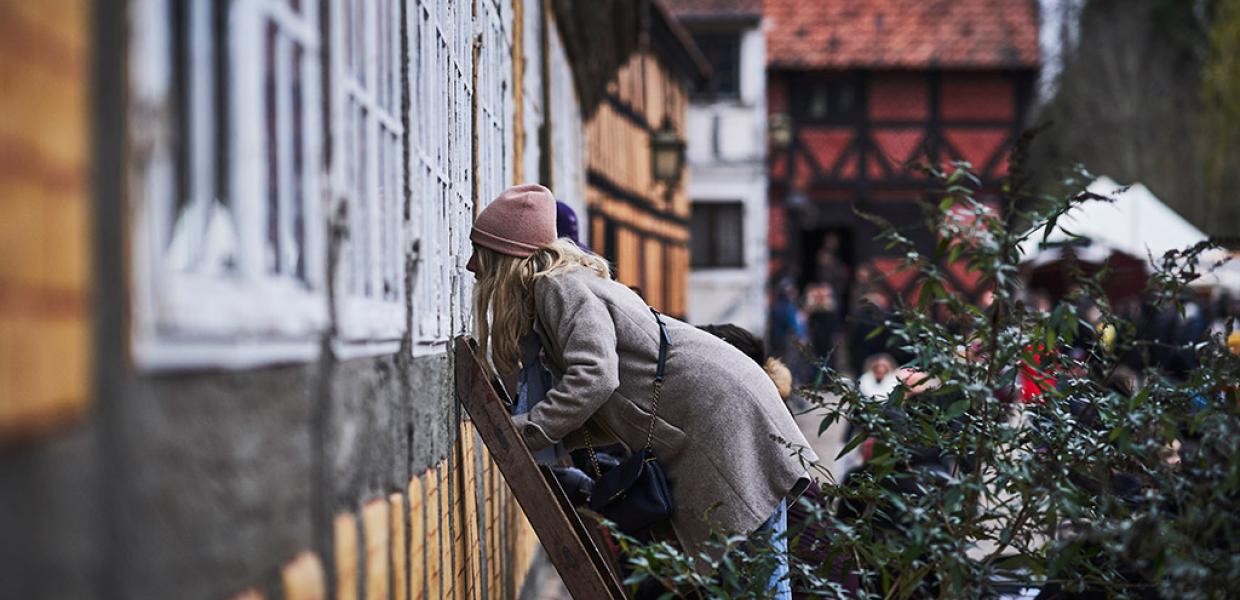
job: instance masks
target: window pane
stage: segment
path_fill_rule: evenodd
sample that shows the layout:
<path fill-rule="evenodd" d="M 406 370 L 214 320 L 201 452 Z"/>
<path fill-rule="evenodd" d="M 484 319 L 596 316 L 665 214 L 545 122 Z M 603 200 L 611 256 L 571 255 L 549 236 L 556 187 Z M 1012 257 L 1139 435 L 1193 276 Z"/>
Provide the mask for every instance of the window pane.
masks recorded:
<path fill-rule="evenodd" d="M 223 3 L 174 3 L 170 5 L 169 26 L 172 33 L 173 101 L 176 135 L 174 139 L 175 161 L 175 191 L 168 200 L 167 218 L 160 223 L 165 265 L 175 271 L 221 274 L 231 272 L 236 266 L 236 228 L 228 198 L 228 62 Z"/>
<path fill-rule="evenodd" d="M 350 232 L 359 286 L 356 291 L 363 296 L 372 296 L 372 283 L 369 275 L 370 255 L 370 239 L 369 170 L 369 151 L 367 135 L 368 123 L 368 111 L 363 108 L 358 108 L 355 117 L 357 177 L 354 193 L 355 200 L 351 208 L 354 212 L 353 227 Z"/>
<path fill-rule="evenodd" d="M 799 118 L 836 123 L 845 122 L 853 118 L 862 109 L 858 106 L 857 87 L 853 80 L 846 78 L 825 78 L 815 75 L 803 77 L 796 85 L 807 92 L 794 97 L 794 112 Z"/>
<path fill-rule="evenodd" d="M 314 0 L 157 0 L 134 3 L 141 26 L 125 36 L 137 53 L 125 53 L 134 68 L 129 89 L 143 103 L 135 121 L 152 153 L 135 167 L 135 228 L 135 288 L 141 291 L 134 336 L 141 341 L 138 360 L 156 365 L 173 364 L 153 347 L 173 343 L 240 339 L 263 344 L 273 335 L 289 340 L 319 331 L 326 318 L 326 300 L 318 286 L 325 230 L 316 226 L 318 194 L 321 114 L 319 68 L 325 64 L 318 48 L 334 46 L 320 41 L 320 25 Z M 204 360 L 212 364 L 228 350 L 223 346 L 205 351 Z M 182 356 L 198 361 L 197 345 L 194 352 Z M 164 56 L 150 60 L 156 47 Z M 305 355 L 299 348 L 288 355 Z"/>
<path fill-rule="evenodd" d="M 306 193 L 304 186 L 305 176 L 305 111 L 303 105 L 305 98 L 303 87 L 304 52 L 300 46 L 294 46 L 292 62 L 292 142 L 291 213 L 292 243 L 290 249 L 291 270 L 295 277 L 303 282 L 307 281 L 304 256 L 305 242 L 304 204 L 307 200 L 314 201 L 304 197 Z"/>
<path fill-rule="evenodd" d="M 174 78 L 173 92 L 178 126 L 176 141 L 176 157 L 177 191 L 172 203 L 173 219 L 166 224 L 169 230 L 165 232 L 170 242 L 179 232 L 173 228 L 191 203 L 193 192 L 191 173 L 193 162 L 191 145 L 198 141 L 193 138 L 194 108 L 190 100 L 192 91 L 196 91 L 193 79 L 195 73 L 192 52 L 195 39 L 190 34 L 196 24 L 192 22 L 188 3 L 175 2 L 170 5 L 169 15 L 171 28 Z"/>
<path fill-rule="evenodd" d="M 356 268 L 358 257 L 351 233 L 355 225 L 356 216 L 354 214 L 352 195 L 358 187 L 357 183 L 360 177 L 357 158 L 358 154 L 357 138 L 354 134 L 358 126 L 355 116 L 355 107 L 352 100 L 347 100 L 344 105 L 342 116 L 344 123 L 342 127 L 342 143 L 344 150 L 341 160 L 345 170 L 344 179 L 345 193 L 350 195 L 350 199 L 347 205 L 350 235 L 346 242 L 349 252 L 343 259 L 351 262 L 348 271 L 348 289 L 355 293 L 361 288 L 361 275 Z"/>
<path fill-rule="evenodd" d="M 358 23 L 356 23 L 353 5 L 357 0 L 343 0 L 342 21 L 343 36 L 344 68 L 345 72 L 356 73 L 355 41 L 357 34 Z"/>
<path fill-rule="evenodd" d="M 388 82 L 387 74 L 388 70 L 387 59 L 387 37 L 386 33 L 388 29 L 386 10 L 388 4 L 387 0 L 372 0 L 371 12 L 374 20 L 374 27 L 367 33 L 374 38 L 376 48 L 374 64 L 376 76 L 374 80 L 374 87 L 375 101 L 379 108 L 384 109 L 388 108 L 386 100 L 388 92 L 387 86 Z"/>
<path fill-rule="evenodd" d="M 404 184 L 401 177 L 403 170 L 403 154 L 401 144 L 401 137 L 393 134 L 390 141 L 394 153 L 391 174 L 391 187 L 393 197 L 391 204 L 393 211 L 390 218 L 389 227 L 391 232 L 393 260 L 390 266 L 391 274 L 392 301 L 399 299 L 401 293 L 404 250 L 401 240 L 402 226 L 405 215 L 404 210 Z"/>
<path fill-rule="evenodd" d="M 365 46 L 366 42 L 365 27 L 365 0 L 353 0 L 353 22 L 351 28 L 354 32 L 352 49 L 354 72 L 358 79 L 364 86 L 367 81 L 365 63 Z"/>
<path fill-rule="evenodd" d="M 692 208 L 690 248 L 691 256 L 691 267 L 698 268 L 740 267 L 744 265 L 743 214 L 743 205 L 738 202 L 697 202 Z"/>
<path fill-rule="evenodd" d="M 711 254 L 711 224 L 713 213 L 711 205 L 698 203 L 692 206 L 692 211 L 690 232 L 691 264 L 695 267 L 706 267 L 713 266 L 713 258 Z"/>
<path fill-rule="evenodd" d="M 213 6 L 211 39 L 215 41 L 213 57 L 214 63 L 214 99 L 212 103 L 214 110 L 214 162 L 216 174 L 215 195 L 217 200 L 225 209 L 229 223 L 225 224 L 231 231 L 235 231 L 235 223 L 231 223 L 231 145 L 229 141 L 229 132 L 231 113 L 230 96 L 232 89 L 229 73 L 230 63 L 229 44 L 225 43 L 228 24 L 228 2 L 217 0 Z M 235 266 L 235 261 L 229 257 L 228 264 L 229 270 Z"/>
<path fill-rule="evenodd" d="M 380 132 L 377 148 L 376 165 L 378 171 L 377 178 L 376 192 L 373 199 L 377 220 L 377 227 L 373 234 L 377 237 L 378 250 L 375 268 L 380 279 L 378 283 L 379 287 L 377 295 L 385 299 L 389 299 L 390 283 L 387 276 L 391 241 L 388 237 L 387 221 L 390 217 L 388 209 L 388 196 L 390 192 L 388 185 L 389 151 L 386 141 L 386 136 Z"/>
<path fill-rule="evenodd" d="M 716 262 L 718 266 L 735 267 L 743 266 L 743 255 L 744 245 L 742 233 L 742 205 L 737 203 L 716 206 L 715 223 L 715 242 Z"/>
<path fill-rule="evenodd" d="M 808 116 L 812 119 L 819 120 L 823 119 L 828 115 L 830 108 L 830 101 L 828 84 L 824 83 L 819 83 L 813 87 L 813 91 L 810 97 L 808 108 Z"/>
<path fill-rule="evenodd" d="M 278 144 L 279 138 L 277 128 L 279 115 L 277 99 L 278 86 L 277 81 L 278 77 L 276 64 L 278 33 L 276 25 L 269 22 L 266 27 L 265 46 L 265 73 L 264 92 L 267 160 L 266 171 L 267 197 L 267 213 L 268 219 L 266 230 L 265 256 L 264 264 L 268 272 L 277 273 L 281 271 L 279 247 L 279 184 L 280 176 Z"/>

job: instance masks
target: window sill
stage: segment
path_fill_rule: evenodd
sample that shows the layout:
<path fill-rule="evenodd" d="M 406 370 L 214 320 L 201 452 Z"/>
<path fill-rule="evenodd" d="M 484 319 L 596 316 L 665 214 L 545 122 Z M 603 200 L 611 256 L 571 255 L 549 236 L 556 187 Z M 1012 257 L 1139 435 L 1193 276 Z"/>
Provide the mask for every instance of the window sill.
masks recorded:
<path fill-rule="evenodd" d="M 150 300 L 151 306 L 136 305 L 136 315 L 153 315 L 148 322 L 135 322 L 133 357 L 139 369 L 153 371 L 190 370 L 215 368 L 238 369 L 281 363 L 311 361 L 319 356 L 320 338 L 327 324 L 327 306 L 324 296 L 288 279 L 269 278 L 253 280 L 239 277 L 181 273 L 164 273 L 159 279 L 158 290 Z"/>
<path fill-rule="evenodd" d="M 402 338 L 406 330 L 405 304 L 403 300 L 393 301 L 385 301 L 354 297 L 339 298 L 338 304 L 340 308 L 338 336 L 343 343 L 366 343 L 380 341 L 397 341 Z"/>
<path fill-rule="evenodd" d="M 307 363 L 316 360 L 320 353 L 320 343 L 316 340 L 288 340 L 284 341 L 264 340 L 243 341 L 209 340 L 160 339 L 135 339 L 133 354 L 135 361 L 144 371 L 152 373 L 198 371 L 215 369 L 238 370 L 283 364 Z"/>

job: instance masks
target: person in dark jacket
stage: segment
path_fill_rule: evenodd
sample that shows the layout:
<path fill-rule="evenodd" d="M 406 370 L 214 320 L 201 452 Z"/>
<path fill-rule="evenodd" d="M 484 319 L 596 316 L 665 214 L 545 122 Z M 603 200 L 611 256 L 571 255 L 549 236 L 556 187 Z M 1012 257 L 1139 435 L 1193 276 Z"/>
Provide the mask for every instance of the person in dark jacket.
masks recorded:
<path fill-rule="evenodd" d="M 811 348 L 817 360 L 825 360 L 832 356 L 839 343 L 842 330 L 842 321 L 834 288 L 829 283 L 819 283 L 808 286 L 805 296 L 805 308 Z"/>
<path fill-rule="evenodd" d="M 802 314 L 797 303 L 798 292 L 795 283 L 787 279 L 778 282 L 772 289 L 772 299 L 770 304 L 768 329 L 771 355 L 778 357 L 791 367 L 798 376 L 802 374 L 798 367 L 802 363 L 800 346 L 806 341 L 806 330 Z"/>

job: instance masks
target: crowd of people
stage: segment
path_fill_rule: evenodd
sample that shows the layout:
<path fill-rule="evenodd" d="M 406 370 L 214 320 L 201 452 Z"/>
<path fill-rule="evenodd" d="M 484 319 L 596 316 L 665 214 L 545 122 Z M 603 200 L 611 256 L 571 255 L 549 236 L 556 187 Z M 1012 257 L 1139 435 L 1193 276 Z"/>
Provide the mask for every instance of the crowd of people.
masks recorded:
<path fill-rule="evenodd" d="M 792 277 L 778 278 L 772 287 L 768 315 L 768 351 L 789 365 L 798 384 L 813 383 L 820 374 L 822 365 L 856 378 L 859 384 L 876 390 L 875 395 L 884 396 L 883 389 L 891 384 L 896 367 L 914 358 L 890 343 L 892 325 L 900 321 L 891 295 L 879 286 L 871 268 L 863 265 L 854 270 L 839 258 L 837 238 L 829 235 L 818 253 L 813 277 L 801 285 Z M 1081 334 L 1069 350 L 1080 354 L 1105 321 L 1131 324 L 1130 343 L 1125 345 L 1121 362 L 1126 372 L 1140 373 L 1150 366 L 1175 377 L 1184 376 L 1195 364 L 1191 345 L 1225 333 L 1228 320 L 1240 316 L 1240 299 L 1224 290 L 1185 291 L 1178 302 L 1155 303 L 1152 298 L 1130 297 L 1114 299 L 1112 314 L 1105 315 L 1099 306 L 1088 300 L 1057 299 L 1045 290 L 1029 289 L 1020 301 L 1029 312 L 1051 314 L 1058 301 L 1072 302 L 1080 319 Z M 977 302 L 983 307 L 989 305 L 989 294 L 983 293 Z M 938 315 L 950 324 L 950 315 Z M 1240 344 L 1239 336 L 1232 343 Z"/>
<path fill-rule="evenodd" d="M 1185 290 L 1176 303 L 1139 297 L 1115 298 L 1109 313 L 1084 295 L 1071 292 L 1059 299 L 1044 290 L 1030 288 L 1018 302 L 1029 314 L 1049 317 L 1058 305 L 1068 304 L 1078 318 L 1077 331 L 1069 343 L 1050 348 L 1032 342 L 1028 350 L 1034 362 L 1007 366 L 1018 370 L 1014 387 L 1000 391 L 1004 401 L 1033 404 L 1063 376 L 1051 363 L 1089 364 L 1091 351 L 1101 343 L 1118 354 L 1119 364 L 1110 374 L 1106 383 L 1118 393 L 1131 395 L 1147 372 L 1157 372 L 1174 380 L 1183 380 L 1197 365 L 1196 344 L 1230 335 L 1225 341 L 1233 353 L 1240 354 L 1240 299 L 1222 290 Z M 881 292 L 868 268 L 860 267 L 853 278 L 851 269 L 841 261 L 830 237 L 818 254 L 814 277 L 800 287 L 791 277 L 778 280 L 772 291 L 769 318 L 770 353 L 786 361 L 799 385 L 814 385 L 829 371 L 852 379 L 862 400 L 882 403 L 902 383 L 908 388 L 906 397 L 922 392 L 934 382 L 913 370 L 901 367 L 916 358 L 890 342 L 900 320 L 890 296 Z M 864 444 L 837 464 L 838 476 L 864 466 L 866 448 Z M 986 360 L 979 348 L 964 348 L 961 355 L 968 360 Z M 949 314 L 941 314 L 939 319 L 953 331 L 959 328 Z M 991 296 L 983 292 L 977 303 L 984 309 L 990 304 Z M 845 440 L 855 436 L 856 428 L 849 427 Z M 1115 343 L 1122 330 L 1123 343 Z"/>
<path fill-rule="evenodd" d="M 823 362 L 840 371 L 857 372 L 868 357 L 887 351 L 886 340 L 869 334 L 889 318 L 892 305 L 890 298 L 875 287 L 872 270 L 865 265 L 855 270 L 841 258 L 838 235 L 828 234 L 816 256 L 812 277 L 801 287 L 792 276 L 779 278 L 772 289 L 768 323 L 770 351 L 790 365 L 799 383 L 812 380 L 816 371 L 814 364 Z"/>

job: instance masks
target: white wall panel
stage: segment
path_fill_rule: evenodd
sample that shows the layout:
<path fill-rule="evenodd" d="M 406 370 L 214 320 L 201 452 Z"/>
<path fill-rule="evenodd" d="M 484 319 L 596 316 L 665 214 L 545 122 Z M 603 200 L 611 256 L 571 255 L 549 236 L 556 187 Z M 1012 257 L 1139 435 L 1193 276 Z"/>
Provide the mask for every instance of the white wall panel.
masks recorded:
<path fill-rule="evenodd" d="M 550 87 L 550 96 L 552 171 L 552 188 L 557 198 L 571 206 L 577 213 L 579 225 L 579 237 L 582 242 L 588 243 L 589 223 L 586 212 L 585 183 L 585 134 L 580 105 L 575 88 L 572 69 L 555 24 L 551 21 L 549 35 L 549 75 L 547 83 Z"/>
<path fill-rule="evenodd" d="M 523 77 L 522 114 L 524 134 L 523 164 L 518 166 L 518 179 L 522 182 L 538 182 L 540 178 L 540 164 L 542 152 L 541 129 L 545 122 L 544 89 L 546 78 L 543 72 L 543 19 L 542 0 L 516 0 L 522 3 L 522 18 Z"/>
<path fill-rule="evenodd" d="M 693 100 L 688 111 L 689 195 L 694 203 L 739 202 L 743 203 L 744 267 L 694 270 L 689 277 L 688 318 L 696 324 L 732 322 L 760 334 L 765 330 L 766 297 L 764 286 L 767 275 L 768 249 L 766 244 L 767 218 L 765 45 L 761 25 L 741 31 L 738 68 L 740 92 L 738 97 L 716 101 Z"/>

